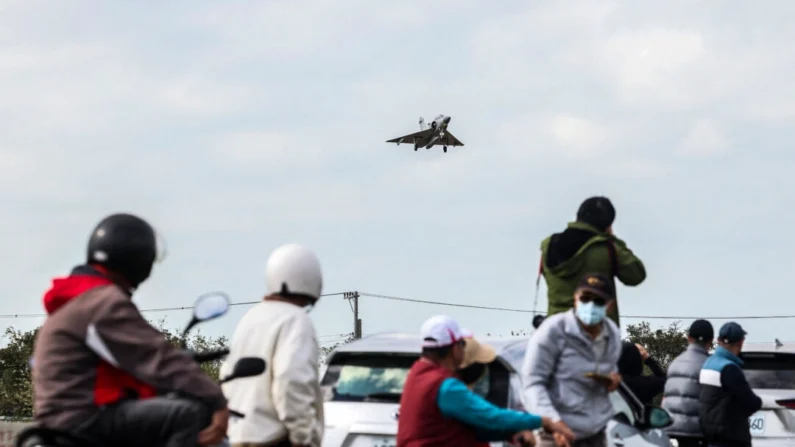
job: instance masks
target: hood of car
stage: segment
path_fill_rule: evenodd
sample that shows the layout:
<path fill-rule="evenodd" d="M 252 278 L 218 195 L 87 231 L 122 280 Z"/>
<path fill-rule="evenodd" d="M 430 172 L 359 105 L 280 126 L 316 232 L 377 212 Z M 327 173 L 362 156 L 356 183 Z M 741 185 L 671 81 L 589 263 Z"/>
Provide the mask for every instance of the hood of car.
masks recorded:
<path fill-rule="evenodd" d="M 378 443 L 382 438 L 394 438 L 397 433 L 397 416 L 400 405 L 392 403 L 334 402 L 325 402 L 324 409 L 325 428 L 323 443 L 323 447 L 333 447 L 345 445 L 382 445 Z"/>

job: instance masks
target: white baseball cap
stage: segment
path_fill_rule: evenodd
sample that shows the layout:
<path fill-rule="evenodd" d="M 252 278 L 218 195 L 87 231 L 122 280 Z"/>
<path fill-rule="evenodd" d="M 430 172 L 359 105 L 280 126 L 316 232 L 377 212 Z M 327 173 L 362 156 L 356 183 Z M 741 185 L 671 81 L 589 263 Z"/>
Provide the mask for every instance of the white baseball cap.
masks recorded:
<path fill-rule="evenodd" d="M 421 328 L 421 336 L 423 340 L 422 347 L 427 348 L 438 348 L 451 345 L 464 339 L 466 334 L 471 334 L 469 330 L 462 329 L 454 319 L 445 315 L 437 315 L 425 321 Z"/>

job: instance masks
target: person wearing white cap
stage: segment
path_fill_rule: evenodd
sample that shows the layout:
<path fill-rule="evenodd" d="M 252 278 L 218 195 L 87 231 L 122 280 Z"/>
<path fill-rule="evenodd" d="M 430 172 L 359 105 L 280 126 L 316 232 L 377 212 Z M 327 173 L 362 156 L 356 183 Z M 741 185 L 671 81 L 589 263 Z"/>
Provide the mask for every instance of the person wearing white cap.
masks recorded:
<path fill-rule="evenodd" d="M 409 371 L 401 397 L 397 439 L 397 447 L 453 446 L 458 447 L 478 447 L 481 443 L 476 435 L 477 430 L 496 430 L 513 433 L 521 433 L 524 440 L 533 443 L 534 439 L 531 431 L 542 427 L 551 432 L 560 432 L 567 437 L 574 437 L 565 427 L 533 414 L 497 407 L 469 389 L 455 374 L 465 357 L 465 336 L 468 332 L 461 329 L 457 322 L 448 316 L 441 315 L 430 318 L 421 327 L 423 353 Z"/>
<path fill-rule="evenodd" d="M 268 368 L 265 374 L 224 384 L 223 389 L 231 408 L 246 415 L 244 419 L 230 418 L 228 436 L 233 447 L 276 447 L 305 446 L 320 447 L 324 429 L 323 400 L 319 384 L 319 346 L 315 330 L 307 312 L 320 299 L 322 288 L 322 276 L 319 261 L 311 250 L 296 244 L 288 244 L 278 248 L 271 254 L 266 267 L 266 280 L 268 292 L 264 299 L 249 310 L 236 327 L 230 345 L 230 353 L 221 369 L 221 376 L 231 373 L 234 364 L 242 357 L 259 357 L 265 360 Z"/>

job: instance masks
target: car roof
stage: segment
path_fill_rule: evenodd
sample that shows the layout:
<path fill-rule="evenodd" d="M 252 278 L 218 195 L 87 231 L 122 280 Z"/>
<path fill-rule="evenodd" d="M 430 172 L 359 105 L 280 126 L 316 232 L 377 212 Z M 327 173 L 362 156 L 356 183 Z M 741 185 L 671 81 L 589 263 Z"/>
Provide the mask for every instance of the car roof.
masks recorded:
<path fill-rule="evenodd" d="M 420 354 L 422 341 L 419 334 L 400 332 L 384 332 L 370 335 L 338 347 L 334 351 L 329 357 L 329 361 L 338 353 L 375 353 Z M 491 346 L 500 358 L 515 370 L 520 368 L 529 337 L 525 336 L 515 337 L 488 337 L 475 337 L 479 342 Z"/>
<path fill-rule="evenodd" d="M 765 342 L 743 343 L 742 353 L 757 352 L 772 353 L 779 352 L 789 354 L 795 354 L 795 342 L 783 342 L 779 345 L 775 342 Z"/>

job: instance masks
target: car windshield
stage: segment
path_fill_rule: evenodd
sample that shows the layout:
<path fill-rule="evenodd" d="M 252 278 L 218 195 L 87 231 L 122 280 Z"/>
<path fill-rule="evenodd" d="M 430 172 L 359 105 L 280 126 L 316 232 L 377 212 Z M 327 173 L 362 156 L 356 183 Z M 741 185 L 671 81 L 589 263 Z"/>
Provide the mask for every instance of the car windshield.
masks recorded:
<path fill-rule="evenodd" d="M 326 371 L 321 383 L 327 401 L 390 402 L 395 403 L 399 401 L 408 372 L 418 355 L 381 354 L 361 353 L 341 353 L 333 358 Z"/>
<path fill-rule="evenodd" d="M 795 389 L 795 355 L 786 353 L 743 353 L 743 357 L 744 363 L 743 367 L 746 378 L 751 387 L 755 389 Z"/>

